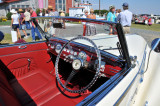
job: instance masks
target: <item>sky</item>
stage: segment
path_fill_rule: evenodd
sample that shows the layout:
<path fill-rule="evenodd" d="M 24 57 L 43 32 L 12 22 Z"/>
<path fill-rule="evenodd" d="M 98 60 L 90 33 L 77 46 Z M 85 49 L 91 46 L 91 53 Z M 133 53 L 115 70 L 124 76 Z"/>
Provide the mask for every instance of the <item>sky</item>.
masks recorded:
<path fill-rule="evenodd" d="M 122 5 L 125 1 L 126 2 L 129 4 L 129 10 L 135 14 L 155 14 L 160 15 L 160 0 L 101 0 L 101 9 L 106 9 L 108 10 L 110 5 L 114 5 L 117 9 L 121 9 L 122 11 Z M 93 4 L 92 8 L 95 9 L 99 9 L 99 0 L 88 0 L 88 1 Z M 84 0 L 82 0 L 80 0 L 82 1 Z M 86 2 L 87 0 L 85 0 Z M 1 0 L 0 1 L 1 3 Z"/>
<path fill-rule="evenodd" d="M 117 9 L 121 9 L 121 10 L 123 9 L 122 6 L 123 3 L 126 2 L 129 4 L 129 10 L 135 14 L 153 14 L 160 15 L 160 0 L 101 0 L 101 9 L 106 9 L 108 10 L 110 5 L 114 5 L 116 8 Z M 94 5 L 91 7 L 94 9 L 99 9 L 99 0 L 87 0 Z"/>

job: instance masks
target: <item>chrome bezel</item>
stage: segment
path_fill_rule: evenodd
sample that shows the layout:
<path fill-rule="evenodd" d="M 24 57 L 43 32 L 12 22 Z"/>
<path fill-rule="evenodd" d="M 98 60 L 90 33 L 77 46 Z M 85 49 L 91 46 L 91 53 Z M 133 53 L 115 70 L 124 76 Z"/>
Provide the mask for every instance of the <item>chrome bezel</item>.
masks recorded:
<path fill-rule="evenodd" d="M 62 46 L 59 42 L 56 46 L 55 50 L 57 54 L 59 53 L 62 48 Z"/>
<path fill-rule="evenodd" d="M 80 53 L 79 51 L 78 58 L 80 58 L 84 60 L 88 59 L 87 58 L 87 56 L 86 52 L 82 51 Z M 83 57 L 80 55 L 83 54 Z"/>

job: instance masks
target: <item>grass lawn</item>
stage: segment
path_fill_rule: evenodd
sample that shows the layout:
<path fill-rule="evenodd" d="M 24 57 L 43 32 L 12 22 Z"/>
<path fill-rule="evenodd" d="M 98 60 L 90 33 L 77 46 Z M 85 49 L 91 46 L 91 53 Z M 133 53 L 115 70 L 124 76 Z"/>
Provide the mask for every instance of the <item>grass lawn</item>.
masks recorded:
<path fill-rule="evenodd" d="M 135 28 L 149 30 L 156 31 L 160 32 L 160 24 L 154 24 L 151 26 L 139 24 L 132 24 L 132 26 L 130 27 Z"/>
<path fill-rule="evenodd" d="M 11 25 L 11 20 L 7 20 L 7 22 L 0 22 L 0 25 Z"/>
<path fill-rule="evenodd" d="M 5 36 L 1 43 L 2 44 L 14 44 L 12 41 L 11 34 L 5 34 Z M 30 38 L 29 36 L 28 39 L 23 39 L 27 42 L 31 42 L 32 40 L 31 36 Z"/>

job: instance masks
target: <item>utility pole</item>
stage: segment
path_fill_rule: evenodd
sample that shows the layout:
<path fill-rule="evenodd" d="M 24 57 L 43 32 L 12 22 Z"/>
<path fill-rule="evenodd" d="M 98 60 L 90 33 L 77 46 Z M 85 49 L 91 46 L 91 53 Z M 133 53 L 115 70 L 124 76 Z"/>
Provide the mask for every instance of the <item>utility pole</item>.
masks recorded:
<path fill-rule="evenodd" d="M 99 17 L 101 15 L 100 6 L 100 0 L 99 1 Z"/>

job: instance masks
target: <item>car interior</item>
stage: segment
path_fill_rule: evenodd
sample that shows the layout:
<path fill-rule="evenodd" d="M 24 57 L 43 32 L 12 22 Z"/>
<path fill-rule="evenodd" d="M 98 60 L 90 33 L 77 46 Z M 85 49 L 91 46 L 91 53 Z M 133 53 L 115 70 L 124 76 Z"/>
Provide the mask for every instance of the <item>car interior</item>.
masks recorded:
<path fill-rule="evenodd" d="M 67 44 L 68 40 L 56 37 L 51 37 L 49 40 L 29 43 L 18 44 L 2 46 L 0 48 L 0 91 L 0 104 L 8 106 L 13 106 L 13 103 L 15 106 L 26 105 L 32 106 L 37 105 L 45 105 L 49 106 L 56 105 L 62 106 L 63 105 L 76 105 L 102 85 L 116 74 L 121 71 L 125 68 L 125 62 L 120 58 L 110 53 L 105 52 L 102 50 L 98 49 L 93 46 L 90 46 L 73 41 L 68 43 Z M 79 61 L 84 64 L 82 68 L 79 68 Z M 101 63 L 100 68 L 98 65 Z M 83 38 L 82 36 L 78 38 Z M 75 74 L 71 72 L 76 72 Z M 99 51 L 99 55 L 97 51 Z"/>

